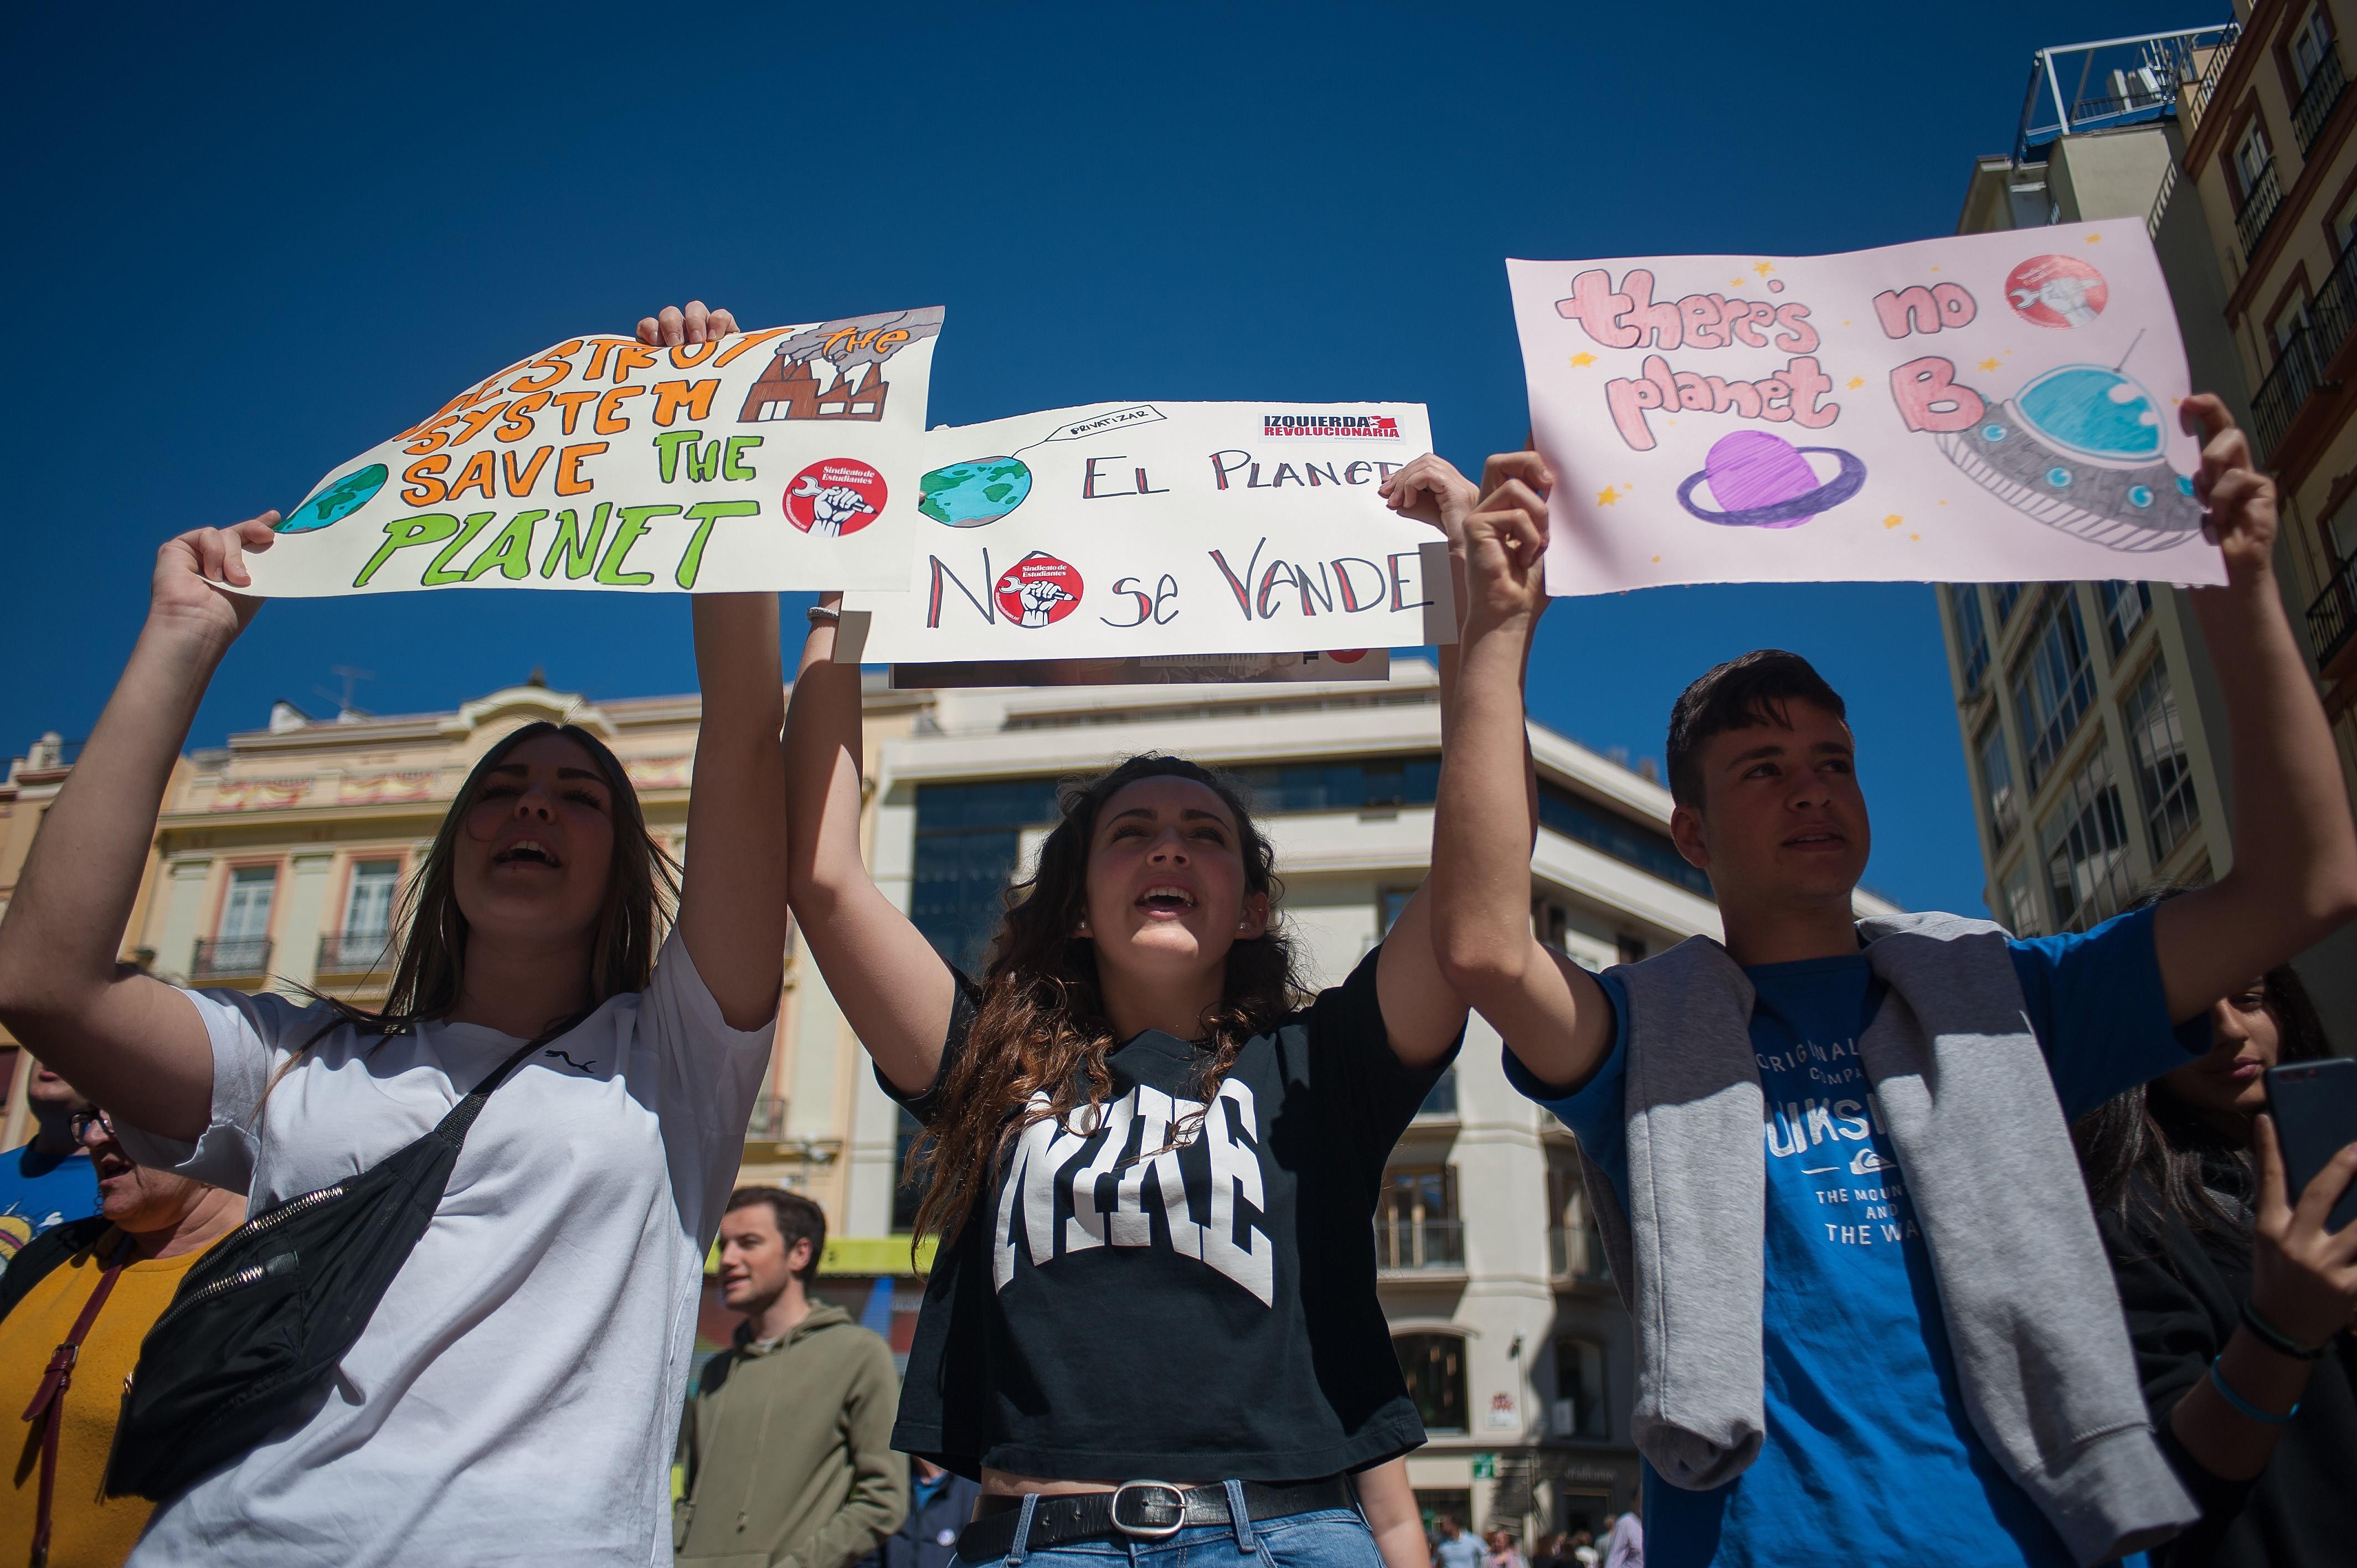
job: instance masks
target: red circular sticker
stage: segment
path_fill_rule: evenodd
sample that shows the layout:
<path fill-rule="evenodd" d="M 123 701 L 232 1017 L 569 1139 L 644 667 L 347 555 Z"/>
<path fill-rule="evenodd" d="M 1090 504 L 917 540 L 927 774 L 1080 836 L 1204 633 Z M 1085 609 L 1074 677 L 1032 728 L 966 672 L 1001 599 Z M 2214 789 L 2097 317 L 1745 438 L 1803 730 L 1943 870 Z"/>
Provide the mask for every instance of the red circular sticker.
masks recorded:
<path fill-rule="evenodd" d="M 1077 607 L 1084 592 L 1082 575 L 1070 564 L 1039 551 L 1024 558 L 995 583 L 995 597 L 1001 611 L 1012 623 L 1028 628 L 1043 628 L 1060 620 Z"/>
<path fill-rule="evenodd" d="M 1369 650 L 1365 649 L 1344 650 L 1330 650 L 1326 654 L 1327 658 L 1336 662 L 1346 664 L 1354 663 L 1364 658 Z"/>
<path fill-rule="evenodd" d="M 2015 267 L 2006 281 L 2007 299 L 2016 313 L 2028 322 L 2045 328 L 2064 328 L 2093 324 L 2108 303 L 2108 286 L 2100 272 L 2088 263 L 2071 256 L 2049 254 L 2032 257 Z"/>
<path fill-rule="evenodd" d="M 851 534 L 872 523 L 887 504 L 887 486 L 874 467 L 855 459 L 834 458 L 813 464 L 798 474 L 784 494 L 783 502 L 790 521 L 804 533 L 831 537 Z"/>

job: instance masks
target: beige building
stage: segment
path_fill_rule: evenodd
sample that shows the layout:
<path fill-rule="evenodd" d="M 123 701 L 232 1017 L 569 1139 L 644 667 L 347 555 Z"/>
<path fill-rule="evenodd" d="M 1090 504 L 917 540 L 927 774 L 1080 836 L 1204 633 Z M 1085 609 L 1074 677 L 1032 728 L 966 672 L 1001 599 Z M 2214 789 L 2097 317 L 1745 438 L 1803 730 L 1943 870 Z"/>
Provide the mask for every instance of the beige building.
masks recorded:
<path fill-rule="evenodd" d="M 2048 585 L 1947 585 L 1940 604 L 1984 855 L 1988 908 L 2018 934 L 2082 930 L 2116 912 L 2150 885 L 2206 881 L 2232 866 L 2230 756 L 2223 703 L 2186 592 L 2165 585 L 2116 582 Z M 2252 48 L 2255 30 L 2229 26 L 2042 49 L 2034 57 L 2025 109 L 2011 152 L 1976 159 L 1958 224 L 1963 234 L 2108 219 L 2141 222 L 2152 239 L 2169 286 L 2195 386 L 2217 392 L 2265 445 L 2271 395 L 2239 343 L 2232 324 L 2239 274 L 2221 264 L 2216 236 L 2233 231 L 2234 205 L 2214 182 L 2195 177 L 2218 91 Z M 2299 963 L 2339 1036 L 2357 1040 L 2357 935 L 2343 932 Z M 2300 585 L 2297 541 L 2284 550 L 2286 575 Z"/>
<path fill-rule="evenodd" d="M 1317 984 L 1337 983 L 1379 940 L 1427 866 L 1440 739 L 1436 677 L 1428 664 L 1401 660 L 1385 682 L 894 692 L 872 676 L 867 693 L 868 852 L 877 880 L 947 956 L 972 966 L 1016 875 L 1054 817 L 1056 784 L 1142 749 L 1171 750 L 1238 773 L 1255 795 L 1287 882 L 1285 906 Z M 1639 1466 L 1630 1438 L 1631 1336 L 1585 1210 L 1570 1135 L 1506 1083 L 1497 1036 L 1477 1019 L 1460 1059 L 1396 1147 L 1374 1218 L 1382 1297 L 1432 1441 L 1411 1460 L 1411 1479 L 1428 1506 L 1538 1530 L 1593 1524 L 1631 1501 Z M 154 870 L 124 950 L 176 982 L 246 987 L 312 985 L 364 1002 L 380 995 L 398 894 L 468 768 L 500 735 L 531 719 L 562 719 L 594 730 L 623 758 L 656 833 L 676 849 L 683 832 L 697 703 L 693 696 L 597 703 L 532 683 L 508 688 L 444 714 L 312 720 L 280 703 L 268 725 L 183 761 L 157 825 Z M 796 937 L 764 1091 L 747 1137 L 743 1178 L 796 1187 L 826 1208 L 833 1233 L 821 1287 L 906 1348 L 920 1295 L 909 1259 L 912 1198 L 897 1176 L 913 1125 L 888 1098 Z M 1671 800 L 1657 782 L 1534 725 L 1543 823 L 1533 862 L 1533 916 L 1542 939 L 1595 968 L 1719 927 L 1706 880 L 1678 856 L 1666 833 Z M 47 742 L 12 772 L 5 873 L 21 862 L 28 815 L 64 776 L 63 758 Z M 725 1337 L 726 1316 L 707 1305 L 705 1337 Z"/>

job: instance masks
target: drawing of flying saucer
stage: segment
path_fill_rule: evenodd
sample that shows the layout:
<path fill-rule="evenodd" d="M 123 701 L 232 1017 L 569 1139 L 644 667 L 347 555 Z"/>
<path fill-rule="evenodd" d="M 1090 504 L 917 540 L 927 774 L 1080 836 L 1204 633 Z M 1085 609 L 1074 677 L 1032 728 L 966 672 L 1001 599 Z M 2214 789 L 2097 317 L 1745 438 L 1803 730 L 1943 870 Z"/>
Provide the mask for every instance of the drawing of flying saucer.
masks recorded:
<path fill-rule="evenodd" d="M 2123 371 L 2105 366 L 2069 365 L 2041 373 L 1966 430 L 1938 435 L 1938 446 L 1965 476 L 2018 510 L 2070 535 L 2120 552 L 2141 553 L 2169 548 L 2203 532 L 2204 517 L 2190 479 L 2165 461 L 2167 428 L 2158 399 Z"/>
<path fill-rule="evenodd" d="M 1863 462 L 1851 453 L 1830 447 L 1795 447 L 1780 436 L 1766 431 L 1740 431 L 1723 437 L 1709 448 L 1704 469 L 1686 478 L 1678 488 L 1677 499 L 1693 516 L 1718 525 L 1781 529 L 1796 527 L 1858 493 L 1867 474 Z M 1838 468 L 1830 478 L 1821 475 L 1812 456 L 1832 459 Z M 1705 489 L 1718 510 L 1712 510 L 1695 500 L 1696 491 Z"/>

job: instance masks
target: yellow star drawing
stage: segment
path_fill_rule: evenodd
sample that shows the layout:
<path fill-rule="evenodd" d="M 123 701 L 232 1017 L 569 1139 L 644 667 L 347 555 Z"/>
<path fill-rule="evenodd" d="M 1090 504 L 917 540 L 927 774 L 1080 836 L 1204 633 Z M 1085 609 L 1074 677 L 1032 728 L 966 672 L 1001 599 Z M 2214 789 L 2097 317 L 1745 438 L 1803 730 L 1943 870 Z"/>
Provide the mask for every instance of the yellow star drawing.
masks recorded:
<path fill-rule="evenodd" d="M 1910 533 L 1910 537 L 1911 541 L 1917 542 L 1921 542 L 1922 536 L 1919 533 Z"/>
<path fill-rule="evenodd" d="M 1652 558 L 1652 564 L 1660 564 L 1662 558 L 1658 553 Z"/>
<path fill-rule="evenodd" d="M 2085 242 L 2090 244 L 2099 242 L 2102 237 L 2100 233 L 2091 233 L 2085 237 Z"/>
<path fill-rule="evenodd" d="M 1933 266 L 1929 269 L 1931 273 L 1939 273 L 1942 269 L 1937 266 Z"/>
<path fill-rule="evenodd" d="M 1597 505 L 1613 505 L 1620 499 L 1621 492 L 1614 488 L 1609 486 L 1598 494 Z"/>
<path fill-rule="evenodd" d="M 1943 499 L 1939 500 L 1937 504 L 1943 507 L 1949 504 L 1947 500 Z"/>
<path fill-rule="evenodd" d="M 1731 286 L 1742 286 L 1749 281 L 1738 275 L 1730 280 Z"/>
<path fill-rule="evenodd" d="M 1754 272 L 1763 277 L 1770 272 L 1774 270 L 1770 263 L 1764 261 L 1755 263 Z"/>
<path fill-rule="evenodd" d="M 1590 353 L 1583 351 L 1569 357 L 1569 364 L 1574 368 L 1583 368 L 1595 362 L 1596 357 Z"/>
<path fill-rule="evenodd" d="M 1996 358 L 1993 357 L 1979 362 L 1979 368 L 1984 371 L 1996 371 L 1999 367 L 1999 361 Z"/>
<path fill-rule="evenodd" d="M 1853 377 L 1846 382 L 1847 390 L 1857 390 L 1865 384 L 1864 379 L 1860 377 Z"/>
<path fill-rule="evenodd" d="M 1883 521 L 1883 524 L 1887 530 L 1898 528 L 1903 521 L 1901 514 L 1889 514 Z"/>

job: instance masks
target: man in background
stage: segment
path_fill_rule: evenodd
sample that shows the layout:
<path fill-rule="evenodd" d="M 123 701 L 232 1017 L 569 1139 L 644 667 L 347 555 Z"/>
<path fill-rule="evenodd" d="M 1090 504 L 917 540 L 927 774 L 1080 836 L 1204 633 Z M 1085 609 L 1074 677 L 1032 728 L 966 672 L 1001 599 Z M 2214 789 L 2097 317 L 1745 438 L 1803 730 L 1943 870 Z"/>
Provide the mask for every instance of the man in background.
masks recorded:
<path fill-rule="evenodd" d="M 1485 1556 L 1481 1544 L 1466 1532 L 1461 1520 L 1454 1513 L 1443 1515 L 1439 1522 L 1441 1539 L 1434 1545 L 1435 1568 L 1480 1568 Z"/>
<path fill-rule="evenodd" d="M 1614 1521 L 1606 1541 L 1605 1568 L 1643 1568 L 1643 1532 L 1641 1520 L 1641 1492 L 1632 1499 L 1632 1508 Z"/>
<path fill-rule="evenodd" d="M 825 1247 L 823 1212 L 810 1199 L 776 1187 L 747 1187 L 732 1194 L 718 1231 L 719 1281 L 724 1304 L 745 1316 L 731 1347 L 707 1363 L 683 1422 L 680 1445 L 685 1488 L 673 1520 L 675 1555 L 679 1563 L 767 1562 L 774 1568 L 848 1568 L 881 1546 L 909 1511 L 907 1462 L 888 1446 L 899 1384 L 888 1346 L 838 1307 L 813 1303 L 808 1293 Z"/>
<path fill-rule="evenodd" d="M 27 1087 L 27 1099 L 37 1129 L 31 1141 L 0 1157 L 0 1269 L 5 1269 L 16 1253 L 36 1236 L 61 1223 L 94 1215 L 99 1207 L 99 1182 L 90 1155 L 76 1144 L 70 1131 L 71 1118 L 91 1106 L 66 1080 L 36 1060 Z"/>
<path fill-rule="evenodd" d="M 949 1568 L 959 1532 L 971 1519 L 981 1490 L 978 1483 L 952 1475 L 929 1460 L 920 1457 L 911 1460 L 911 1500 L 905 1521 L 885 1541 L 880 1550 L 862 1559 L 858 1568 Z"/>
<path fill-rule="evenodd" d="M 208 1249 L 243 1220 L 242 1196 L 174 1174 L 136 1165 L 119 1145 L 105 1113 L 87 1107 L 69 1116 L 70 1132 L 94 1172 L 97 1213 L 53 1226 L 22 1248 L 0 1281 L 0 1412 L 27 1413 L 18 1459 L 0 1479 L 0 1563 L 47 1562 L 48 1568 L 113 1568 L 127 1557 L 155 1505 L 137 1497 L 105 1498 L 102 1483 L 126 1384 L 145 1337 L 188 1271 Z"/>

